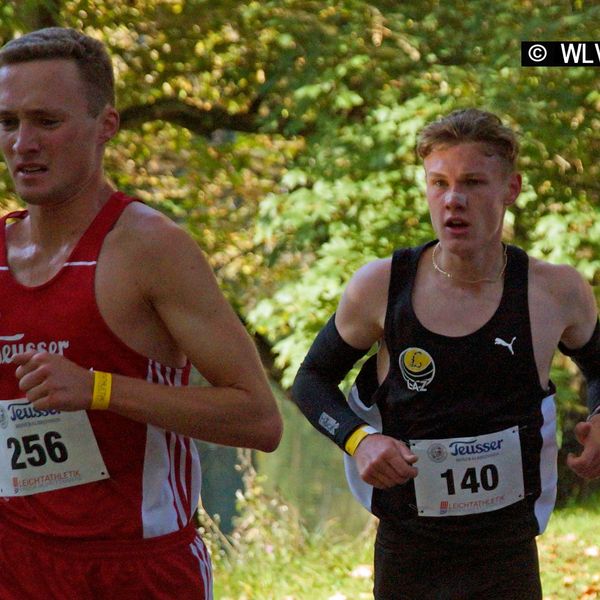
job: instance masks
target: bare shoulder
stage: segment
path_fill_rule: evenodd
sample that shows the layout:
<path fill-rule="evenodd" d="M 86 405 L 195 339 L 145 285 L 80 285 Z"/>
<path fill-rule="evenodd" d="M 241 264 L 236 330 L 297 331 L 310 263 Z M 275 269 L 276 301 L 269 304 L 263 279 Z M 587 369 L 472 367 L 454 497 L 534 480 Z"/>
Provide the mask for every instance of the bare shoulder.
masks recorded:
<path fill-rule="evenodd" d="M 391 268 L 391 259 L 378 259 L 367 264 L 356 271 L 346 288 L 339 304 L 336 316 L 336 325 L 343 339 L 351 345 L 357 348 L 368 348 L 382 337 L 384 324 Z"/>
<path fill-rule="evenodd" d="M 107 239 L 107 257 L 112 263 L 120 265 L 120 270 L 125 271 L 130 281 L 135 281 L 142 296 L 156 305 L 156 300 L 168 298 L 183 300 L 187 296 L 198 295 L 200 288 L 204 299 L 218 294 L 213 272 L 204 254 L 195 240 L 180 226 L 172 220 L 158 211 L 141 203 L 136 202 L 128 206 Z"/>
<path fill-rule="evenodd" d="M 530 265 L 529 270 L 531 282 L 533 286 L 552 295 L 558 302 L 573 302 L 574 300 L 586 298 L 590 293 L 591 289 L 589 285 L 578 271 L 574 267 L 563 264 L 554 264 L 538 259 L 530 257 Z"/>
<path fill-rule="evenodd" d="M 157 210 L 139 202 L 134 202 L 125 209 L 114 230 L 115 235 L 120 243 L 126 244 L 132 247 L 139 246 L 140 250 L 147 252 L 160 254 L 169 253 L 168 243 L 194 243 L 187 232 L 172 220 Z"/>
<path fill-rule="evenodd" d="M 564 332 L 561 339 L 568 347 L 578 347 L 584 344 L 591 334 L 597 320 L 598 310 L 592 288 L 580 273 L 574 268 L 568 265 L 560 264 L 554 264 L 530 257 L 530 288 L 534 302 L 539 302 L 543 308 L 554 309 L 564 323 Z"/>
<path fill-rule="evenodd" d="M 383 294 L 387 300 L 391 269 L 391 258 L 384 258 L 375 260 L 364 265 L 357 270 L 352 277 L 344 293 L 349 299 L 359 302 L 379 297 Z"/>
<path fill-rule="evenodd" d="M 157 210 L 141 203 L 136 202 L 129 205 L 124 211 L 115 228 L 111 233 L 111 244 L 136 271 L 148 271 L 148 275 L 156 275 L 165 268 L 171 269 L 175 268 L 180 272 L 191 264 L 206 266 L 206 260 L 196 241 L 179 225 Z"/>

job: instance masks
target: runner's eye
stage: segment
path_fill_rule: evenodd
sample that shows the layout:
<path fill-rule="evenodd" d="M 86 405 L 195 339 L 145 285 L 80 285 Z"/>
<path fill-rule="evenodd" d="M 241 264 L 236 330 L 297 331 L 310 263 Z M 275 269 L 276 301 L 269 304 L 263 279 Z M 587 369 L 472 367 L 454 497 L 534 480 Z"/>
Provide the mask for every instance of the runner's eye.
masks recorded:
<path fill-rule="evenodd" d="M 40 123 L 43 127 L 48 128 L 53 128 L 59 125 L 60 121 L 57 119 L 48 118 L 44 118 L 40 120 Z"/>
<path fill-rule="evenodd" d="M 18 123 L 17 119 L 6 117 L 2 117 L 4 118 L 0 118 L 0 126 L 3 130 L 10 131 L 8 130 L 13 130 L 17 127 Z"/>

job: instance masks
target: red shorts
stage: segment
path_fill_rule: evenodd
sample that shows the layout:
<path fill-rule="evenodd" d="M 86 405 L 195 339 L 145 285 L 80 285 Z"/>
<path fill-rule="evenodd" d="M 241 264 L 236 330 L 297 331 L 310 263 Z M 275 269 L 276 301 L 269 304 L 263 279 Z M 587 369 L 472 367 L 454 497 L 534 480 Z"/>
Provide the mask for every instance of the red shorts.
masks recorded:
<path fill-rule="evenodd" d="M 0 600 L 104 600 L 159 600 L 212 600 L 212 580 L 210 558 L 203 542 L 191 525 L 184 530 L 156 538 L 137 541 L 89 541 L 54 539 L 0 525 Z"/>

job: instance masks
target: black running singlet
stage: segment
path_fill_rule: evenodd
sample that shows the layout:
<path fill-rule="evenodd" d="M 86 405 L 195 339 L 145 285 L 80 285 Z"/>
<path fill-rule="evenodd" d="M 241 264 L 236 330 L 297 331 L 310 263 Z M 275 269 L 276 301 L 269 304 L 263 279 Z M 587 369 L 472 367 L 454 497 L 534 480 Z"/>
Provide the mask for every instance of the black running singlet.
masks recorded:
<path fill-rule="evenodd" d="M 430 244 L 396 251 L 393 256 L 384 336 L 390 357 L 390 371 L 380 387 L 376 386 L 374 360 L 366 364 L 351 394 L 366 406 L 373 405 L 369 421 L 381 426 L 384 434 L 408 442 L 419 442 L 424 456 L 418 462 L 421 491 L 416 492 L 415 480 L 388 490 L 372 489 L 365 493 L 365 484 L 349 479 L 354 492 L 356 483 L 363 490 L 356 495 L 370 511 L 393 526 L 412 529 L 436 538 L 443 535 L 473 535 L 511 540 L 531 538 L 543 531 L 553 508 L 556 492 L 556 457 L 554 385 L 545 390 L 541 387 L 533 351 L 528 302 L 528 256 L 514 245 L 507 248 L 508 261 L 502 298 L 493 317 L 473 334 L 457 337 L 448 337 L 431 332 L 420 323 L 413 308 L 412 295 L 419 258 Z M 519 485 L 505 484 L 514 477 Z M 431 485 L 421 486 L 427 477 Z"/>

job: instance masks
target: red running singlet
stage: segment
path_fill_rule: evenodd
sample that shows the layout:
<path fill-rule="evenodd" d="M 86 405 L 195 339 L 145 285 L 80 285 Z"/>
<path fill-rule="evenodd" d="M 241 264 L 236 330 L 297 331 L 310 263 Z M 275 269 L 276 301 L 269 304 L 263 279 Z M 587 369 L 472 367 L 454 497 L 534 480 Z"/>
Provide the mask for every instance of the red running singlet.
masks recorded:
<path fill-rule="evenodd" d="M 11 495 L 0 500 L 0 533 L 6 528 L 27 535 L 43 536 L 52 541 L 103 540 L 126 541 L 129 549 L 137 542 L 142 549 L 145 541 L 160 545 L 160 537 L 171 540 L 179 536 L 187 552 L 197 556 L 197 574 L 201 572 L 207 599 L 210 592 L 210 563 L 202 542 L 193 532 L 190 538 L 191 521 L 200 496 L 200 463 L 196 447 L 191 439 L 148 424 L 139 423 L 108 411 L 85 411 L 108 473 L 108 477 L 95 481 L 28 495 Z M 0 400 L 4 401 L 0 412 L 0 439 L 11 466 L 15 491 L 35 479 L 31 474 L 40 458 L 62 460 L 62 452 L 55 439 L 17 435 L 7 440 L 1 429 L 10 420 L 19 420 L 20 432 L 27 433 L 27 420 L 35 421 L 37 414 L 25 409 L 11 359 L 14 354 L 29 351 L 46 351 L 60 354 L 82 367 L 143 379 L 153 383 L 172 386 L 188 385 L 190 361 L 182 368 L 163 365 L 131 349 L 108 328 L 97 307 L 94 289 L 96 265 L 104 239 L 133 199 L 118 191 L 112 195 L 79 241 L 63 268 L 49 282 L 33 287 L 24 286 L 13 278 L 7 259 L 6 234 L 7 221 L 25 218 L 27 211 L 8 214 L 0 222 Z M 28 478 L 19 478 L 21 465 L 26 465 Z"/>

